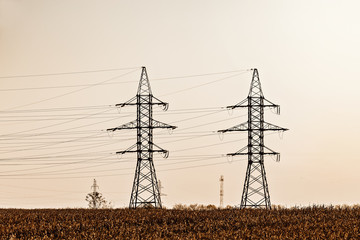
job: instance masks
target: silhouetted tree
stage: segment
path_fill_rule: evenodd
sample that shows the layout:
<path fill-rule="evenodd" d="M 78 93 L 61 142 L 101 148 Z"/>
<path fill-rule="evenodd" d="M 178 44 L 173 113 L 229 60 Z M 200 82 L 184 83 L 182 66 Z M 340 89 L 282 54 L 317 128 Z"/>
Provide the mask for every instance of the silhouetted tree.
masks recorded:
<path fill-rule="evenodd" d="M 112 203 L 105 200 L 101 193 L 100 193 L 96 190 L 100 187 L 97 184 L 95 179 L 94 178 L 94 182 L 91 188 L 93 189 L 93 192 L 87 194 L 86 199 L 85 199 L 88 203 L 89 208 L 95 209 L 102 208 L 112 208 Z"/>

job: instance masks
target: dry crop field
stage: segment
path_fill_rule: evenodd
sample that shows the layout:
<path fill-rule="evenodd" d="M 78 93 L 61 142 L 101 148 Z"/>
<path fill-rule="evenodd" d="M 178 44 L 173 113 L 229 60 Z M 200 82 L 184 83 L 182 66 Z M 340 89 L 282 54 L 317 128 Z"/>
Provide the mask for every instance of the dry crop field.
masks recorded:
<path fill-rule="evenodd" d="M 188 210 L 130 209 L 101 209 L 97 210 L 85 209 L 43 209 L 35 210 L 13 209 L 0 209 L 0 239 L 360 239 L 360 208 L 334 208 L 310 207 L 297 209 L 253 210 L 249 209 L 243 210 L 234 209 L 216 210 Z"/>

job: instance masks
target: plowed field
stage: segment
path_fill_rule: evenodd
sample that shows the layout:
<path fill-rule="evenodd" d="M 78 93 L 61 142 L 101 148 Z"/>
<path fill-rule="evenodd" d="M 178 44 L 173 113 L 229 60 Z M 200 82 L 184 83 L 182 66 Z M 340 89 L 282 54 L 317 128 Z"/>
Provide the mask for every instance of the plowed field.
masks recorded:
<path fill-rule="evenodd" d="M 264 210 L 253 210 L 249 209 L 243 210 L 174 210 L 140 209 L 133 210 L 129 209 L 102 209 L 98 210 L 82 209 L 44 209 L 34 210 L 0 209 L 0 233 L 1 239 L 360 239 L 360 208 L 315 208 Z"/>

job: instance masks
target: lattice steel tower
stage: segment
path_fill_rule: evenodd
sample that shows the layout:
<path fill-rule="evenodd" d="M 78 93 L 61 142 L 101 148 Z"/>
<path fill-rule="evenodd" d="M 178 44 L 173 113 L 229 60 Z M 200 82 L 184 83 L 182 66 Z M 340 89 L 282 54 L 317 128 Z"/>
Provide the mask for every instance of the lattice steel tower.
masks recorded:
<path fill-rule="evenodd" d="M 93 179 L 93 185 L 90 187 L 94 190 L 93 191 L 94 196 L 97 192 L 97 189 L 99 189 L 99 186 L 97 184 L 96 179 Z"/>
<path fill-rule="evenodd" d="M 161 208 L 162 206 L 160 194 L 153 161 L 153 152 L 163 153 L 164 157 L 168 157 L 168 151 L 159 147 L 153 143 L 153 128 L 162 128 L 175 129 L 175 126 L 171 126 L 153 119 L 153 105 L 158 105 L 163 107 L 165 112 L 168 108 L 168 104 L 161 101 L 152 95 L 152 93 L 148 77 L 145 67 L 142 67 L 142 71 L 137 93 L 135 97 L 124 103 L 116 104 L 117 107 L 122 107 L 132 105 L 137 105 L 137 119 L 133 121 L 115 128 L 108 129 L 108 131 L 113 131 L 127 129 L 137 129 L 137 143 L 125 150 L 117 152 L 117 154 L 121 154 L 133 152 L 137 153 L 137 163 L 130 201 L 129 207 L 132 208 L 151 206 Z"/>
<path fill-rule="evenodd" d="M 271 205 L 264 163 L 264 155 L 275 155 L 278 162 L 280 159 L 280 154 L 272 150 L 264 145 L 264 131 L 286 131 L 289 129 L 282 128 L 264 121 L 264 108 L 271 108 L 275 109 L 277 114 L 280 114 L 280 106 L 273 103 L 264 98 L 257 69 L 253 69 L 253 75 L 250 89 L 248 97 L 246 99 L 235 105 L 226 107 L 229 109 L 240 108 L 247 108 L 248 112 L 248 121 L 241 124 L 225 130 L 218 130 L 222 133 L 234 131 L 248 131 L 248 145 L 236 152 L 227 154 L 229 156 L 244 155 L 248 155 L 248 162 L 245 180 L 240 207 L 241 208 L 251 207 L 254 208 L 260 207 L 268 209 L 271 209 Z"/>

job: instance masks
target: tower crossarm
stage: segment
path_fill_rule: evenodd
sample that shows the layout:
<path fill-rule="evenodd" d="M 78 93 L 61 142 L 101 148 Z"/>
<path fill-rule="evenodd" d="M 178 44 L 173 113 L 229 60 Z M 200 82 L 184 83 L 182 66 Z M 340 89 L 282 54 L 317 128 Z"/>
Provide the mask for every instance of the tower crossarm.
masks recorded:
<path fill-rule="evenodd" d="M 235 105 L 228 106 L 225 108 L 229 109 L 242 108 L 255 107 L 272 108 L 276 110 L 276 112 L 275 113 L 279 115 L 280 113 L 280 106 L 276 104 L 273 103 L 262 96 L 260 97 L 250 97 L 250 96 L 248 97 L 239 103 Z M 251 99 L 257 99 L 262 101 L 251 101 Z M 260 104 L 254 104 L 254 102 L 258 102 Z M 252 104 L 251 105 L 248 103 L 252 102 Z"/>
<path fill-rule="evenodd" d="M 235 105 L 225 107 L 228 109 L 233 109 L 241 107 L 247 107 L 248 105 L 248 99 L 245 99 L 239 103 Z"/>
<path fill-rule="evenodd" d="M 267 150 L 269 151 L 262 153 L 265 155 L 274 155 L 276 157 L 276 161 L 279 162 L 280 160 L 280 153 L 276 152 L 269 148 L 265 146 L 263 147 Z"/>
<path fill-rule="evenodd" d="M 132 121 L 128 123 L 124 124 L 114 128 L 110 128 L 106 130 L 108 131 L 113 131 L 125 129 L 136 129 L 137 127 L 137 121 L 135 120 L 133 121 Z"/>
<path fill-rule="evenodd" d="M 248 152 L 246 150 L 249 148 L 246 146 L 244 147 L 238 151 L 234 153 L 228 153 L 227 156 L 231 156 L 244 155 L 248 155 Z M 245 151 L 247 152 L 244 152 Z"/>
<path fill-rule="evenodd" d="M 230 153 L 226 155 L 228 156 L 232 156 L 245 155 L 250 155 L 253 153 L 249 152 L 249 146 L 246 146 L 244 147 L 238 151 L 234 153 Z M 262 147 L 268 151 L 264 152 L 260 152 L 259 154 L 264 155 L 280 155 L 280 153 L 276 152 L 269 148 L 265 146 Z M 277 161 L 279 161 L 278 159 Z"/>
<path fill-rule="evenodd" d="M 164 158 L 168 158 L 169 154 L 169 151 L 167 150 L 162 149 L 162 148 L 155 144 L 152 145 L 158 149 L 152 149 L 151 151 L 153 152 L 162 153 Z"/>
<path fill-rule="evenodd" d="M 168 125 L 170 124 L 163 123 L 159 121 L 152 119 L 152 128 L 160 128 L 167 129 L 165 128 L 169 129 L 173 129 L 173 130 L 177 128 L 176 126 Z"/>
<path fill-rule="evenodd" d="M 132 145 L 132 146 L 125 150 L 116 152 L 116 154 L 134 153 L 144 152 L 153 153 L 162 153 L 164 154 L 164 158 L 167 158 L 169 156 L 169 152 L 168 151 L 163 149 L 157 145 L 153 143 L 152 142 L 153 147 L 156 147 L 151 149 L 146 149 L 139 151 L 137 148 L 137 144 Z"/>
<path fill-rule="evenodd" d="M 136 99 L 137 100 L 136 96 L 132 98 L 131 99 L 124 103 L 120 103 L 115 105 L 117 107 L 122 107 L 126 106 L 137 105 Z"/>
<path fill-rule="evenodd" d="M 137 144 L 135 144 L 133 145 L 127 149 L 125 150 L 116 152 L 116 154 L 121 154 L 130 153 L 137 152 L 137 151 L 136 147 L 137 149 Z"/>
<path fill-rule="evenodd" d="M 253 130 L 269 131 L 285 131 L 289 130 L 287 128 L 283 128 L 270 123 L 264 122 L 263 125 L 264 126 L 259 129 L 255 129 Z"/>
<path fill-rule="evenodd" d="M 277 126 L 266 122 L 263 123 L 263 126 L 259 127 L 256 127 L 259 124 L 254 124 L 255 123 L 254 121 L 252 125 L 255 125 L 255 127 L 254 126 L 250 127 L 249 126 L 248 122 L 246 122 L 224 130 L 218 130 L 218 132 L 222 133 L 234 131 L 287 131 L 288 129 Z"/>
<path fill-rule="evenodd" d="M 155 105 L 162 106 L 164 111 L 167 111 L 169 106 L 169 104 L 160 100 L 157 98 L 153 96 L 152 97 L 153 99 L 152 104 Z"/>
<path fill-rule="evenodd" d="M 279 153 L 274 151 L 274 150 L 271 149 L 265 146 L 264 147 L 265 150 L 266 148 L 267 152 L 263 152 L 262 154 L 267 155 L 278 155 Z"/>
<path fill-rule="evenodd" d="M 276 112 L 274 112 L 278 115 L 280 115 L 280 105 L 275 104 L 265 98 L 263 98 L 264 102 L 264 103 L 263 107 L 266 108 L 271 108 L 275 109 Z"/>
<path fill-rule="evenodd" d="M 126 102 L 124 103 L 119 103 L 114 106 L 118 107 L 133 106 L 145 104 L 150 105 L 155 105 L 162 106 L 164 111 L 167 111 L 168 109 L 169 104 L 160 100 L 152 95 L 151 94 L 145 95 L 143 94 L 139 95 L 139 94 L 137 95 Z M 146 103 L 137 101 L 138 99 L 142 100 L 140 99 L 145 98 Z M 149 101 L 149 96 L 151 99 L 151 101 Z"/>
<path fill-rule="evenodd" d="M 234 131 L 247 131 L 248 129 L 248 122 L 246 122 L 241 124 L 240 124 L 230 128 L 223 130 L 218 130 L 219 133 L 222 133 Z"/>
<path fill-rule="evenodd" d="M 176 126 L 169 125 L 153 119 L 152 122 L 153 123 L 149 126 L 143 126 L 139 127 L 136 120 L 130 122 L 119 126 L 118 127 L 112 128 L 107 129 L 107 131 L 112 131 L 128 129 L 148 128 L 154 129 L 155 128 L 169 129 L 173 129 L 173 130 L 177 128 Z"/>

